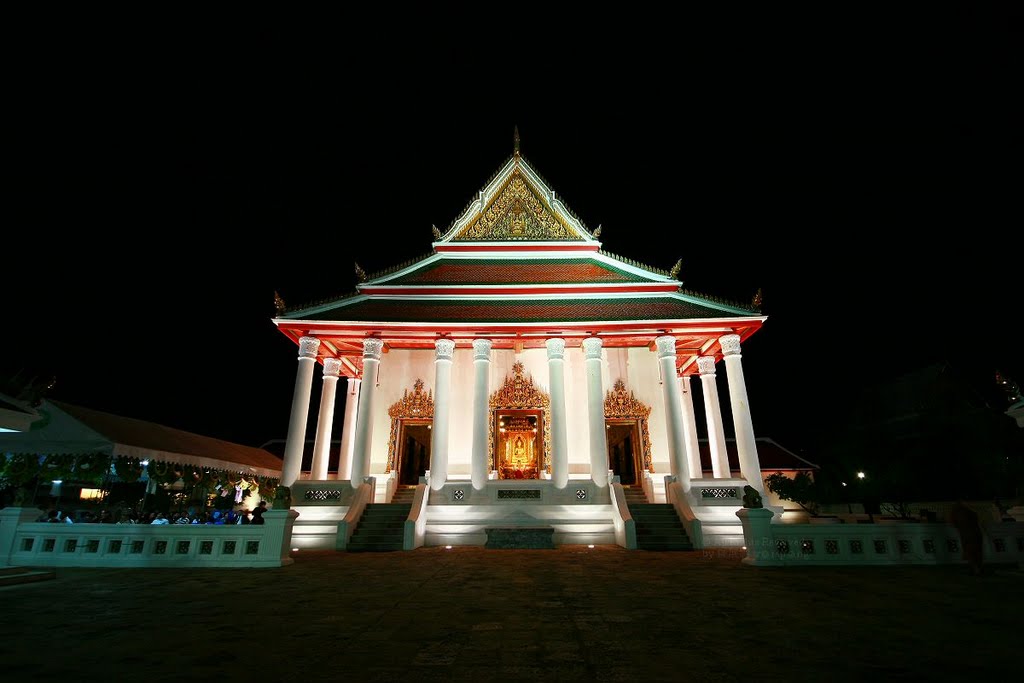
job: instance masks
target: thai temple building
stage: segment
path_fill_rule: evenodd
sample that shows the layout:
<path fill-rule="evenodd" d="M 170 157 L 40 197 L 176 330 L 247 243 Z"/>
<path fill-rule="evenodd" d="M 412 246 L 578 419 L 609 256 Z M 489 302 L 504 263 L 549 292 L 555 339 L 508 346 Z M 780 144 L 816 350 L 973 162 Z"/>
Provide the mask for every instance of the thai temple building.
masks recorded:
<path fill-rule="evenodd" d="M 300 513 L 293 542 L 298 547 L 356 547 L 361 537 L 368 548 L 401 547 L 401 534 L 389 541 L 366 526 L 366 515 L 391 509 L 408 528 L 404 546 L 501 543 L 501 534 L 521 540 L 537 530 L 555 543 L 617 543 L 645 548 L 644 531 L 661 528 L 643 514 L 668 515 L 662 521 L 679 529 L 679 543 L 648 533 L 647 547 L 743 545 L 737 512 L 745 484 L 765 493 L 742 367 L 742 345 L 766 320 L 756 307 L 733 304 L 683 289 L 676 268 L 668 273 L 601 250 L 600 229 L 589 231 L 520 153 L 517 136 L 514 153 L 445 233 L 435 228 L 431 254 L 360 280 L 356 294 L 280 314 L 273 322 L 298 346 L 298 370 L 281 483 L 292 487 L 292 506 Z M 323 374 L 313 461 L 308 477 L 300 472 L 313 375 L 318 365 Z M 328 463 L 337 391 L 346 392 L 337 479 L 328 479 Z M 728 462 L 723 413 L 734 422 L 736 467 Z M 728 396 L 718 394 L 716 373 L 727 374 Z M 694 402 L 703 402 L 706 421 L 695 421 Z M 349 530 L 335 538 L 334 523 L 348 519 Z M 701 464 L 702 440 L 709 460 Z"/>

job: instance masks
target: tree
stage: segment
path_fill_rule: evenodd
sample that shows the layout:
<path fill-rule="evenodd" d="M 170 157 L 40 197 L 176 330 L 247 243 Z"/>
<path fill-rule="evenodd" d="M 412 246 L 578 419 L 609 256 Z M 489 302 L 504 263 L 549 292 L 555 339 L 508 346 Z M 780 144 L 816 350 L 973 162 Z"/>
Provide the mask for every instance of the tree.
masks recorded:
<path fill-rule="evenodd" d="M 768 489 L 783 499 L 797 503 L 801 508 L 813 516 L 818 516 L 819 506 L 821 502 L 821 492 L 820 487 L 809 473 L 805 471 L 799 471 L 791 478 L 780 472 L 773 473 L 765 481 Z"/>

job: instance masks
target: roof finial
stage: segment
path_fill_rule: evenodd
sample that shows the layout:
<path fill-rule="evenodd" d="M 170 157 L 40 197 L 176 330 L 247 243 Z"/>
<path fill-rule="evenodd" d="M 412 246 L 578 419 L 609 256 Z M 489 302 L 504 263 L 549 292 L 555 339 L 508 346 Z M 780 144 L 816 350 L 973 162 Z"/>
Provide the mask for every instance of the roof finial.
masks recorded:
<path fill-rule="evenodd" d="M 284 314 L 287 310 L 286 305 L 284 300 L 277 291 L 274 291 L 274 305 L 276 314 L 278 317 Z"/>
<path fill-rule="evenodd" d="M 758 288 L 752 300 L 751 305 L 753 309 L 760 312 L 762 307 L 763 299 L 762 289 Z"/>
<path fill-rule="evenodd" d="M 437 225 L 432 224 L 432 228 L 433 236 L 435 241 L 439 241 L 442 237 L 442 232 L 435 226 Z"/>
<path fill-rule="evenodd" d="M 602 224 L 599 224 L 592 234 L 594 238 L 600 238 L 602 230 Z"/>
<path fill-rule="evenodd" d="M 367 274 L 363 268 L 356 262 L 354 268 L 357 280 L 357 282 L 361 283 L 367 281 Z"/>
<path fill-rule="evenodd" d="M 514 155 L 519 157 L 520 153 L 520 136 L 517 124 L 514 128 Z"/>
<path fill-rule="evenodd" d="M 682 265 L 682 259 L 679 259 L 672 267 L 669 273 L 669 277 L 672 279 L 677 279 L 680 273 Z"/>

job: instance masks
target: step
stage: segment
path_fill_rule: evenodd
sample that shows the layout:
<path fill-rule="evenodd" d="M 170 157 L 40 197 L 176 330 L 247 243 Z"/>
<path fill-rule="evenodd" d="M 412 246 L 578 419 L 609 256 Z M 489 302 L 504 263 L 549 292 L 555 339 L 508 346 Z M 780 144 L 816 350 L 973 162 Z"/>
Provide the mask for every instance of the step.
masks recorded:
<path fill-rule="evenodd" d="M 658 543 L 642 542 L 638 540 L 637 547 L 638 550 L 656 551 L 691 551 L 695 548 L 688 542 L 676 542 Z"/>
<path fill-rule="evenodd" d="M 385 552 L 402 551 L 404 546 L 400 543 L 359 544 L 350 543 L 346 550 L 352 552 Z"/>
<path fill-rule="evenodd" d="M 48 569 L 38 569 L 26 567 L 4 567 L 0 569 L 0 587 L 4 587 L 55 579 L 55 571 Z"/>
<path fill-rule="evenodd" d="M 349 544 L 363 545 L 368 544 L 377 544 L 381 543 L 390 544 L 396 543 L 401 545 L 404 539 L 404 534 L 386 533 L 376 533 L 370 532 L 361 534 L 357 532 L 350 539 Z"/>

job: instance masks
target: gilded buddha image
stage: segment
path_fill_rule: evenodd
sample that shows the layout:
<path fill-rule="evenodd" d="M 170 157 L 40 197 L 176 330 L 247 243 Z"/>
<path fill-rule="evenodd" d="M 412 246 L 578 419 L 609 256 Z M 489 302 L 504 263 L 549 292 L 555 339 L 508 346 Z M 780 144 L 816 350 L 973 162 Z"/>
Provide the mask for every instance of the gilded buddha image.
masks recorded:
<path fill-rule="evenodd" d="M 529 479 L 538 478 L 539 472 L 537 455 L 538 451 L 537 443 L 538 439 L 537 415 L 501 415 L 499 419 L 498 433 L 499 431 L 498 446 L 499 459 L 498 468 L 500 478 Z"/>

